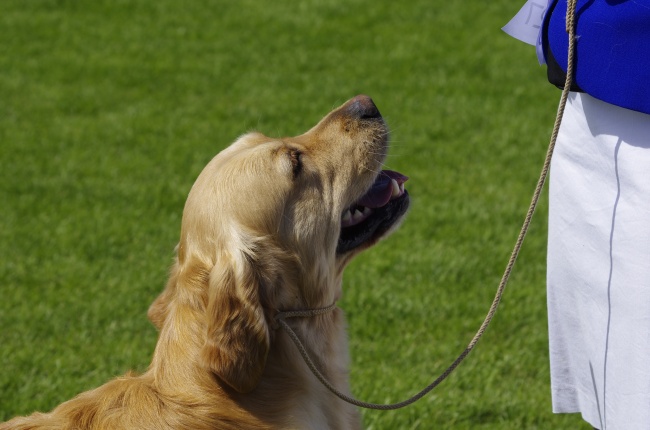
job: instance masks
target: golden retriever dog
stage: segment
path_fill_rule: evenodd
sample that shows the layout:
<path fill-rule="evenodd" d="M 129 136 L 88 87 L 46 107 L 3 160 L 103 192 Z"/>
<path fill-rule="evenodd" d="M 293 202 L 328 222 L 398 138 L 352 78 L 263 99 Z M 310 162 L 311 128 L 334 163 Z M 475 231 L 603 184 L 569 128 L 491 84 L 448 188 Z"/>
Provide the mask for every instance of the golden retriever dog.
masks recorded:
<path fill-rule="evenodd" d="M 192 429 L 360 429 L 360 412 L 329 392 L 311 373 L 286 332 L 273 321 L 278 312 L 324 308 L 334 304 L 342 295 L 342 272 L 352 257 L 392 231 L 407 212 L 409 197 L 403 186 L 407 178 L 397 172 L 382 170 L 388 147 L 388 129 L 373 101 L 368 96 L 357 96 L 326 116 L 308 132 L 297 137 L 277 139 L 257 133 L 245 134 L 213 158 L 200 174 L 190 192 L 183 213 L 180 239 L 167 285 L 147 313 L 160 334 L 149 369 L 142 375 L 128 374 L 75 397 L 46 414 L 38 413 L 0 424 L 0 429 Z M 326 378 L 342 391 L 348 393 L 348 355 L 344 314 L 338 307 L 319 316 L 287 319 Z"/>

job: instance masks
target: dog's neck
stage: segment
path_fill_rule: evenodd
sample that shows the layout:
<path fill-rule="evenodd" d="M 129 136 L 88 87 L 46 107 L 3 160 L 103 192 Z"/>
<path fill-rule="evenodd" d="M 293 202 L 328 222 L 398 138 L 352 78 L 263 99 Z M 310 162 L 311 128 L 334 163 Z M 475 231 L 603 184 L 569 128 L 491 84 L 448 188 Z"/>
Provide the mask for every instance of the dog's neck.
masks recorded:
<path fill-rule="evenodd" d="M 285 332 L 274 328 L 274 317 L 279 311 L 307 311 L 308 317 L 290 318 L 286 321 L 295 330 L 322 373 L 341 391 L 348 392 L 348 354 L 343 311 L 331 305 L 340 298 L 342 290 L 342 276 L 330 273 L 322 273 L 318 276 L 312 273 L 281 280 L 295 284 L 281 291 L 294 293 L 286 296 L 263 296 L 262 302 L 272 306 L 265 307 L 271 340 L 265 369 L 256 388 L 250 393 L 238 394 L 225 385 L 202 363 L 201 356 L 207 329 L 206 298 L 200 296 L 205 290 L 170 288 L 166 315 L 160 327 L 160 334 L 149 372 L 161 393 L 197 395 L 197 400 L 232 403 L 231 407 L 243 412 L 264 410 L 265 417 L 258 417 L 264 422 L 284 423 L 286 427 L 304 428 L 300 426 L 316 416 L 326 414 L 333 428 L 354 428 L 350 423 L 360 422 L 357 410 L 342 402 L 332 401 L 330 395 L 311 372 L 294 344 Z M 305 278 L 318 279 L 318 285 L 303 286 L 299 283 Z M 282 421 L 291 416 L 298 417 L 293 424 Z M 285 393 L 300 393 L 289 399 Z M 315 310 L 326 308 L 324 312 Z"/>
<path fill-rule="evenodd" d="M 273 398 L 280 398 L 287 392 L 298 393 L 296 397 L 288 400 L 284 406 L 278 405 L 278 414 L 287 407 L 291 407 L 291 415 L 295 416 L 303 425 L 292 423 L 295 428 L 312 428 L 306 423 L 323 422 L 313 417 L 326 416 L 331 428 L 356 428 L 361 421 L 358 410 L 338 399 L 332 400 L 332 395 L 315 377 L 305 362 L 288 334 L 282 328 L 273 331 L 273 339 L 267 362 L 267 367 L 257 389 L 249 396 L 241 396 L 244 404 L 258 402 L 264 404 Z M 304 312 L 316 311 L 317 315 L 285 319 L 306 346 L 307 352 L 322 374 L 339 389 L 349 394 L 349 383 L 348 378 L 349 358 L 343 310 L 333 306 Z"/>
<path fill-rule="evenodd" d="M 282 330 L 272 330 L 272 340 L 265 371 L 256 389 L 252 393 L 242 394 L 233 392 L 219 383 L 215 376 L 202 366 L 199 359 L 204 328 L 189 307 L 178 304 L 171 309 L 161 331 L 149 372 L 153 376 L 162 392 L 178 392 L 195 393 L 197 387 L 201 387 L 207 399 L 217 392 L 228 392 L 234 407 L 243 410 L 264 410 L 263 422 L 281 422 L 291 416 L 308 423 L 316 415 L 327 415 L 334 428 L 349 428 L 350 423 L 360 422 L 358 410 L 342 402 L 333 409 L 330 394 L 312 374 L 288 335 Z M 316 311 L 316 315 L 306 317 L 288 318 L 288 322 L 308 348 L 308 352 L 322 373 L 341 391 L 348 392 L 349 387 L 347 371 L 349 363 L 343 311 L 333 306 L 325 311 Z M 296 398 L 287 399 L 286 392 L 301 393 Z M 177 327 L 183 327 L 186 333 L 179 333 Z M 215 400 L 220 398 L 223 402 L 223 396 L 214 396 Z M 344 421 L 345 425 L 336 426 Z"/>

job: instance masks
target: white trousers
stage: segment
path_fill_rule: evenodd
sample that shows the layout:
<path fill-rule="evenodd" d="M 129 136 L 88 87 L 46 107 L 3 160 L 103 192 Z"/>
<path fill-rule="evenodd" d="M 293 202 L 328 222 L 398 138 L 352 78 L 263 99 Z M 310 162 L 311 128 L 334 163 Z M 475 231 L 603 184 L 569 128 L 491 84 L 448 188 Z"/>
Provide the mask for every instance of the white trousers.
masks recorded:
<path fill-rule="evenodd" d="M 569 98 L 551 167 L 549 191 L 549 224 L 547 281 L 552 395 L 554 413 L 579 413 L 593 426 L 602 430 L 650 430 L 650 116 L 611 105 L 584 94 L 572 93 Z"/>

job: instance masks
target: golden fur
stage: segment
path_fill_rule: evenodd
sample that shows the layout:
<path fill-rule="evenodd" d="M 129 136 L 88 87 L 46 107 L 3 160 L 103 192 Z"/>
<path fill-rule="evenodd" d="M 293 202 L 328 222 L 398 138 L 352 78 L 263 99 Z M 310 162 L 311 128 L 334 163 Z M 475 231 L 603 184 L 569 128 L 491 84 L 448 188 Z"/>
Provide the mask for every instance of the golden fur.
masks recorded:
<path fill-rule="evenodd" d="M 0 424 L 0 429 L 247 429 L 357 429 L 362 427 L 358 410 L 334 397 L 314 378 L 284 331 L 274 329 L 273 316 L 280 311 L 326 307 L 341 297 L 342 271 L 353 255 L 372 244 L 376 239 L 343 254 L 336 252 L 342 213 L 372 185 L 385 159 L 388 132 L 382 119 L 364 120 L 362 113 L 372 103 L 368 97 L 359 96 L 329 114 L 307 133 L 293 138 L 273 139 L 258 133 L 247 133 L 211 160 L 197 179 L 186 201 L 177 253 L 166 288 L 151 306 L 147 315 L 160 332 L 151 365 L 144 375 L 128 374 L 66 402 L 46 414 L 37 413 Z M 326 315 L 289 321 L 308 348 L 321 370 L 338 388 L 348 393 L 348 356 L 343 312 L 337 308 Z"/>

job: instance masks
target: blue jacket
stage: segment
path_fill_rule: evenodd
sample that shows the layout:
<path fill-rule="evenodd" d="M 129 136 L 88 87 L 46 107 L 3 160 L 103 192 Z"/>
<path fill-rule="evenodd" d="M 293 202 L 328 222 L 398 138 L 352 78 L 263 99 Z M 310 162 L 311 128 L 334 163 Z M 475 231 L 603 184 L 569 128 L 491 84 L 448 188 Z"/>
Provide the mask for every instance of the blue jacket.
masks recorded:
<path fill-rule="evenodd" d="M 577 20 L 576 35 L 577 35 L 574 79 L 581 90 L 600 100 L 622 107 L 650 114 L 650 0 L 578 0 L 576 14 Z M 566 72 L 567 62 L 568 40 L 565 23 L 567 0 L 555 0 L 549 7 L 543 28 L 542 38 L 543 48 L 548 61 L 549 50 L 559 66 Z"/>

